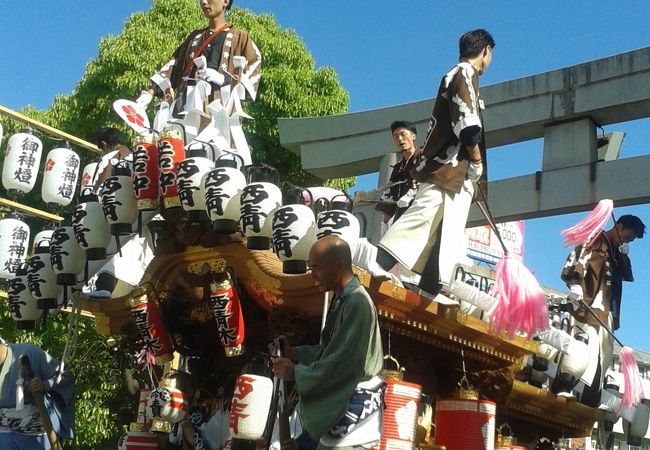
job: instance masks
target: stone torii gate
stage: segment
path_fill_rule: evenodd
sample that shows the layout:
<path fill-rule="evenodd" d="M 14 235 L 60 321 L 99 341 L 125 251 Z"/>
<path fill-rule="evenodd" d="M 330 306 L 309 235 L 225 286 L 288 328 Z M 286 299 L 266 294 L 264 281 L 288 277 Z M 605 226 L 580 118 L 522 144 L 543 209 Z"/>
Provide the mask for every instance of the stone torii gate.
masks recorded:
<path fill-rule="evenodd" d="M 486 104 L 484 115 L 487 146 L 492 148 L 544 137 L 542 168 L 537 173 L 489 182 L 489 204 L 497 222 L 542 217 L 591 209 L 601 198 L 611 198 L 618 207 L 650 202 L 650 183 L 644 182 L 650 173 L 650 155 L 622 159 L 598 158 L 597 127 L 650 117 L 650 46 L 641 49 L 557 70 L 483 87 L 480 92 Z M 373 110 L 333 116 L 295 119 L 282 118 L 278 119 L 281 145 L 300 155 L 303 169 L 323 178 L 354 176 L 380 171 L 378 186 L 386 184 L 390 166 L 396 161 L 387 126 L 395 119 L 409 120 L 415 123 L 421 136 L 425 135 L 427 123 L 433 104 L 433 99 Z M 373 211 L 373 205 L 354 207 L 368 221 L 367 238 L 376 242 L 379 218 Z M 467 226 L 485 223 L 477 208 L 473 207 Z"/>

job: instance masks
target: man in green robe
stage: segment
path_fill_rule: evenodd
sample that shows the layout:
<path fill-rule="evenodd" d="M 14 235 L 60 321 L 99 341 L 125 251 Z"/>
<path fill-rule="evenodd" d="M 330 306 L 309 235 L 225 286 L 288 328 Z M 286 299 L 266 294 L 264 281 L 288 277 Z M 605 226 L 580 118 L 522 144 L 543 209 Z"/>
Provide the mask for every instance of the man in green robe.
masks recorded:
<path fill-rule="evenodd" d="M 312 276 L 322 292 L 333 291 L 334 295 L 326 317 L 326 322 L 321 334 L 321 342 L 317 345 L 308 345 L 291 348 L 284 338 L 284 358 L 274 358 L 273 365 L 274 375 L 285 380 L 295 380 L 300 399 L 299 407 L 302 424 L 312 438 L 319 441 L 319 449 L 336 448 L 369 448 L 379 440 L 381 433 L 382 413 L 381 400 L 383 381 L 377 376 L 382 367 L 383 353 L 376 311 L 371 299 L 352 271 L 350 248 L 346 242 L 336 236 L 326 236 L 315 243 L 310 250 L 309 260 Z M 376 406 L 363 408 L 364 403 Z"/>

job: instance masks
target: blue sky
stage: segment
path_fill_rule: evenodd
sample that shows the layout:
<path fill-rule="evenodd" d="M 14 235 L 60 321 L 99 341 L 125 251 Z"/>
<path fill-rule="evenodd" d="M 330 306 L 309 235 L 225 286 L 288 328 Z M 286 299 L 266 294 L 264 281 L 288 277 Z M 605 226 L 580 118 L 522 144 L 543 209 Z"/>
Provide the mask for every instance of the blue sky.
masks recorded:
<path fill-rule="evenodd" d="M 432 98 L 441 76 L 457 59 L 457 38 L 466 30 L 482 27 L 491 31 L 497 43 L 492 66 L 480 81 L 483 86 L 580 63 L 647 46 L 650 42 L 650 1 L 516 1 L 512 0 L 449 2 L 426 0 L 391 2 L 383 0 L 334 0 L 326 2 L 311 0 L 236 0 L 236 5 L 275 15 L 281 26 L 295 29 L 314 56 L 317 66 L 330 66 L 337 70 L 342 84 L 350 93 L 351 111 L 359 111 Z M 0 28 L 4 31 L 0 44 L 0 104 L 15 109 L 31 104 L 47 109 L 56 94 L 70 93 L 83 74 L 89 59 L 96 57 L 100 38 L 108 33 L 119 34 L 124 21 L 132 12 L 149 9 L 151 0 L 84 1 L 61 0 L 54 2 L 0 2 Z M 525 240 L 525 263 L 544 285 L 561 288 L 559 274 L 566 255 L 559 232 L 578 221 L 584 213 L 526 221 Z M 649 236 L 630 245 L 636 281 L 624 286 L 622 328 L 616 333 L 625 344 L 650 351 L 649 343 L 647 294 L 650 290 L 650 240 Z M 540 168 L 542 141 L 538 140 L 490 150 L 490 176 L 495 179 L 530 173 Z M 627 135 L 621 151 L 621 158 L 649 153 L 650 118 L 639 121 L 608 126 L 605 131 L 625 131 Z M 650 206 L 619 208 L 615 214 L 635 213 L 650 225 Z M 371 175 L 359 179 L 360 188 L 372 187 L 376 180 Z"/>

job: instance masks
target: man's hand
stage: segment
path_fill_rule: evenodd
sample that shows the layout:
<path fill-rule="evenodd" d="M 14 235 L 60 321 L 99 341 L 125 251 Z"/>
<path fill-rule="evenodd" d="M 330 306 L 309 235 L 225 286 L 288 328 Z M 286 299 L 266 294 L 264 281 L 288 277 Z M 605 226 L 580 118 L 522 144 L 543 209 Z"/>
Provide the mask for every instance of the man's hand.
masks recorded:
<path fill-rule="evenodd" d="M 44 393 L 49 391 L 50 389 L 49 385 L 48 385 L 41 380 L 41 379 L 34 377 L 27 384 L 27 388 L 32 394 L 39 393 L 43 394 Z"/>
<path fill-rule="evenodd" d="M 290 381 L 294 379 L 294 369 L 295 365 L 289 358 L 277 357 L 272 358 L 273 370 L 274 375 L 279 378 L 286 381 Z"/>
<path fill-rule="evenodd" d="M 142 107 L 144 109 L 146 109 L 148 105 L 149 105 L 153 98 L 153 96 L 150 92 L 146 90 L 142 90 L 139 96 L 135 101 L 135 103 Z"/>
<path fill-rule="evenodd" d="M 290 345 L 288 340 L 285 335 L 280 335 L 278 338 L 280 345 L 281 356 L 285 357 L 292 360 L 297 360 L 297 356 L 296 356 L 294 351 Z M 270 353 L 275 356 L 274 351 L 273 343 L 269 343 L 268 348 Z"/>
<path fill-rule="evenodd" d="M 214 69 L 210 68 L 206 68 L 197 70 L 196 74 L 196 78 L 204 80 L 222 86 L 225 81 L 225 76 Z"/>
<path fill-rule="evenodd" d="M 405 208 L 409 206 L 414 197 L 415 196 L 411 194 L 411 190 L 408 191 L 408 192 L 398 199 L 396 203 L 398 207 L 403 208 Z"/>
<path fill-rule="evenodd" d="M 280 449 L 283 450 L 298 450 L 299 448 L 296 441 L 293 439 L 284 439 L 280 444 Z"/>
<path fill-rule="evenodd" d="M 467 176 L 466 174 L 467 179 L 468 179 L 473 182 L 477 182 L 480 178 L 483 172 L 483 166 L 481 162 L 476 163 L 474 162 L 470 162 L 467 171 Z"/>

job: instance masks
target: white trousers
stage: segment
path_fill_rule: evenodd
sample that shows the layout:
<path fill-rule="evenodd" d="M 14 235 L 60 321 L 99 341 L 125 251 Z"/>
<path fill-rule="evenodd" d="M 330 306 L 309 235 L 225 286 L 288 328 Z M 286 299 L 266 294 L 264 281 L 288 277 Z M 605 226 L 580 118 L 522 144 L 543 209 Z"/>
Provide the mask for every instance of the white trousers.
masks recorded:
<path fill-rule="evenodd" d="M 586 384 L 591 386 L 600 362 L 600 379 L 595 381 L 601 387 L 605 376 L 612 362 L 613 350 L 613 338 L 601 327 L 596 327 L 591 325 L 576 321 L 576 328 L 588 334 L 589 340 L 588 346 L 589 352 L 589 363 L 581 379 Z M 612 329 L 612 317 L 610 313 L 607 325 L 610 330 Z"/>
<path fill-rule="evenodd" d="M 455 264 L 464 257 L 466 250 L 466 241 L 464 231 L 474 191 L 473 183 L 466 179 L 460 193 L 451 193 L 430 183 L 421 183 L 413 202 L 397 221 L 388 229 L 378 245 L 407 268 L 417 273 L 422 273 L 436 243 L 438 228 L 442 225 L 440 245 L 440 251 L 438 257 L 440 281 L 448 284 L 452 277 Z"/>

